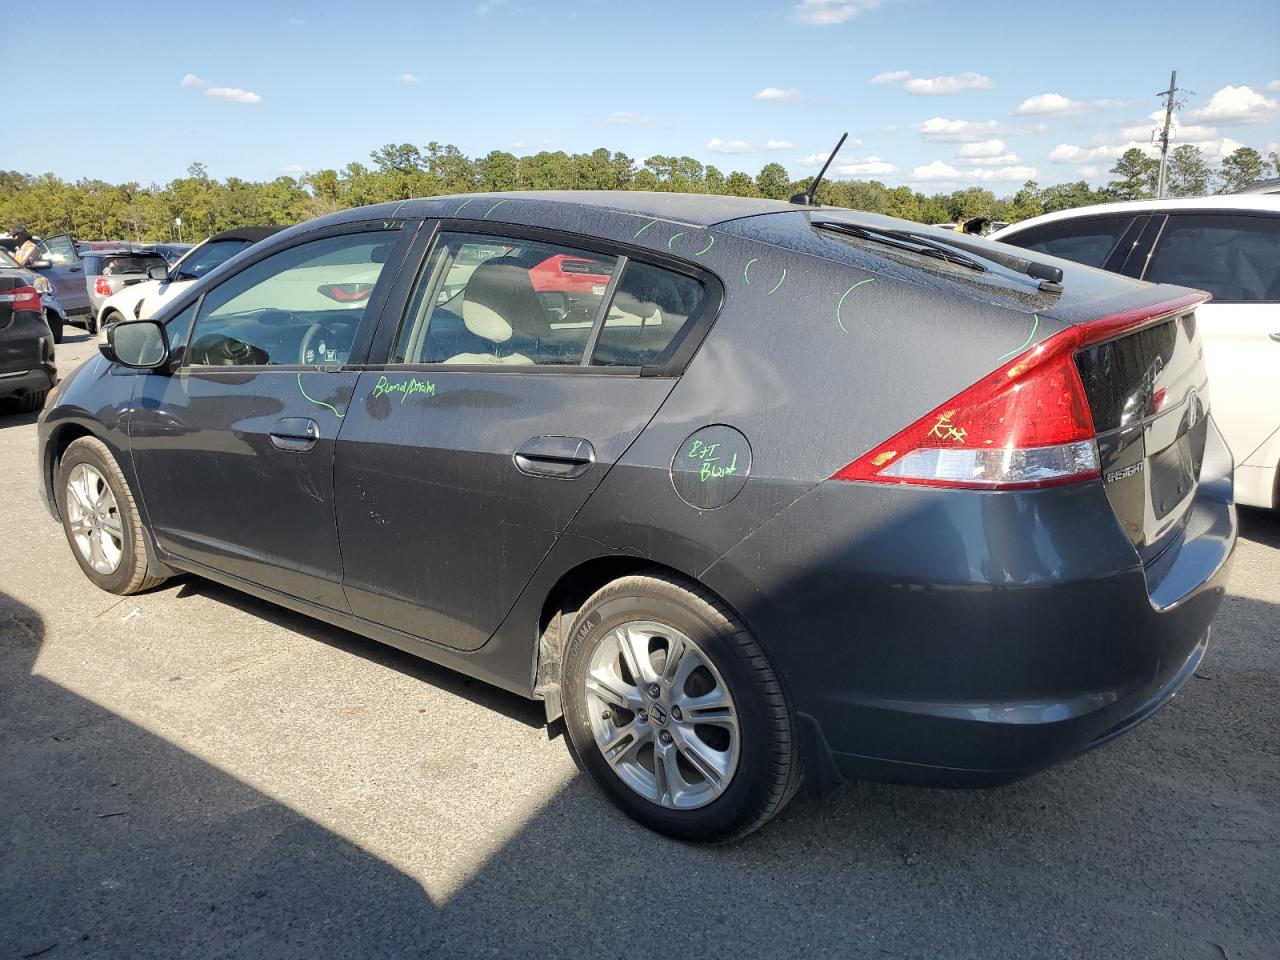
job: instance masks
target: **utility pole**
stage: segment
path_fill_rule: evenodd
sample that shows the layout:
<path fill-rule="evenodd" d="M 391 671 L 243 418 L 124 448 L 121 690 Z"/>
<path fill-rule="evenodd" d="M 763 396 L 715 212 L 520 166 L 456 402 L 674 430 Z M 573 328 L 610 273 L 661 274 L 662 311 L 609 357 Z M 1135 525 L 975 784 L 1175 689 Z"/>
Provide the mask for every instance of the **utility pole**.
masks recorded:
<path fill-rule="evenodd" d="M 1175 96 L 1178 91 L 1176 84 L 1177 76 L 1177 70 L 1171 72 L 1170 84 L 1168 90 L 1158 93 L 1157 96 L 1165 99 L 1165 116 L 1163 126 L 1158 136 L 1160 147 L 1160 155 L 1157 190 L 1157 199 L 1164 199 L 1167 195 L 1167 157 L 1169 145 L 1172 116 L 1176 105 Z"/>

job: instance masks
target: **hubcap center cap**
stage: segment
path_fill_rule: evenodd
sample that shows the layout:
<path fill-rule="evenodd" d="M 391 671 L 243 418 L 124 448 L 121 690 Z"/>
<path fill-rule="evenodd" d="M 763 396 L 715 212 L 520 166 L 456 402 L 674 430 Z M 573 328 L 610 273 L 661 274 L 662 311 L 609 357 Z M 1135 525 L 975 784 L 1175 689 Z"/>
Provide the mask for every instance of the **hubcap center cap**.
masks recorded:
<path fill-rule="evenodd" d="M 657 727 L 661 727 L 665 726 L 667 719 L 667 711 L 659 704 L 654 702 L 649 709 L 648 714 L 649 720 Z"/>

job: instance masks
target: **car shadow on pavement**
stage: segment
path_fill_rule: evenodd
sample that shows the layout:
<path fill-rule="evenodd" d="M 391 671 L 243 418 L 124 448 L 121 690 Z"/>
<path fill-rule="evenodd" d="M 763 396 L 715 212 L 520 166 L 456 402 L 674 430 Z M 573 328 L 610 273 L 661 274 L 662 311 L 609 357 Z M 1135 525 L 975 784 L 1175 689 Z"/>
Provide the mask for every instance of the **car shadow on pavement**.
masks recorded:
<path fill-rule="evenodd" d="M 1270 510 L 1248 507 L 1238 507 L 1240 537 L 1280 550 L 1280 510 Z"/>
<path fill-rule="evenodd" d="M 1278 622 L 1277 605 L 1229 596 L 1229 619 L 1193 682 L 1165 711 L 1124 739 L 1024 782 L 993 791 L 943 791 L 855 783 L 823 800 L 797 803 L 764 830 L 731 847 L 688 847 L 652 835 L 613 810 L 583 778 L 572 779 L 506 838 L 482 838 L 484 854 L 471 874 L 448 895 L 431 897 L 418 879 L 188 751 L 40 675 L 34 668 L 45 632 L 38 612 L 0 593 L 0 957 L 172 957 L 615 956 L 637 941 L 653 943 L 641 954 L 762 957 L 916 957 L 1134 956 L 1263 958 L 1274 934 L 1277 767 L 1273 732 L 1280 727 L 1275 645 L 1259 654 L 1253 625 Z M 194 578 L 181 588 L 437 686 L 533 725 L 541 708 L 362 638 Z M 505 770 L 484 773 L 496 801 L 507 800 Z M 446 835 L 442 856 L 477 840 Z"/>
<path fill-rule="evenodd" d="M 18 412 L 15 401 L 3 399 L 0 403 L 0 429 L 4 429 L 31 425 L 37 422 L 40 411 Z"/>

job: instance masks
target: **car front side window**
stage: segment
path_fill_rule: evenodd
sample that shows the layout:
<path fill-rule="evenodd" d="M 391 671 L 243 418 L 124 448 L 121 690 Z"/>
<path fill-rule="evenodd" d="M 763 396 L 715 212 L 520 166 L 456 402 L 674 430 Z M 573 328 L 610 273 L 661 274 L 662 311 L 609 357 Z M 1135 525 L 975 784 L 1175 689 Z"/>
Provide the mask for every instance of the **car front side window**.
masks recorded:
<path fill-rule="evenodd" d="M 305 242 L 276 253 L 231 276 L 204 296 L 184 360 L 190 366 L 333 365 L 347 363 L 358 326 L 396 238 L 394 232 L 381 230 L 332 236 Z"/>
<path fill-rule="evenodd" d="M 1211 293 L 1216 302 L 1280 302 L 1280 217 L 1260 215 L 1179 213 L 1171 215 L 1154 251 L 1144 279 L 1202 289 Z"/>
<path fill-rule="evenodd" d="M 1062 220 L 1030 228 L 1001 240 L 1013 245 L 1099 268 L 1104 265 L 1134 219 L 1131 215 L 1112 217 L 1094 217 Z"/>

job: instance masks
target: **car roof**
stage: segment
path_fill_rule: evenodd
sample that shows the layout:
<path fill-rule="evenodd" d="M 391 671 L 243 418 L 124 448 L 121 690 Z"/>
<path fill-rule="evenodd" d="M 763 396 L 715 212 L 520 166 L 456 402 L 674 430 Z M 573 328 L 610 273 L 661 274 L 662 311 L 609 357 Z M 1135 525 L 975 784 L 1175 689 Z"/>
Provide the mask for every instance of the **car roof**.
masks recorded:
<path fill-rule="evenodd" d="M 1214 211 L 1246 211 L 1280 213 L 1280 196 L 1261 194 L 1223 194 L 1203 197 L 1124 201 L 1083 206 L 1054 212 L 1023 220 L 994 232 L 991 236 L 995 239 L 1006 233 L 1011 235 L 1029 226 L 1086 217 L 1112 214 L 1166 212 L 1185 210 Z"/>

